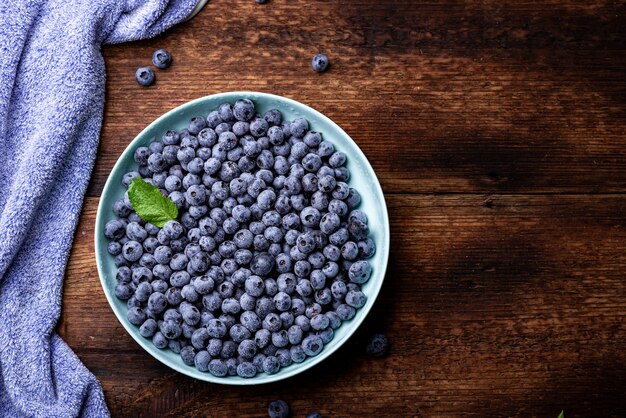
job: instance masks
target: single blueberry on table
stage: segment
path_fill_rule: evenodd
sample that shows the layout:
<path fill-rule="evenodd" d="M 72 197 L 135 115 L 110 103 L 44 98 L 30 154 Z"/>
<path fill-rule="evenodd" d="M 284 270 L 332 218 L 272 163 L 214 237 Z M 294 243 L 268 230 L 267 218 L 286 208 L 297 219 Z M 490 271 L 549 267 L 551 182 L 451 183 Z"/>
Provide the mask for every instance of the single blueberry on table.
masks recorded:
<path fill-rule="evenodd" d="M 289 406 L 285 401 L 281 400 L 275 400 L 270 403 L 268 407 L 268 414 L 270 418 L 288 418 L 290 414 Z"/>
<path fill-rule="evenodd" d="M 313 63 L 311 63 L 314 70 L 319 73 L 326 71 L 329 65 L 329 61 L 328 57 L 324 54 L 318 54 L 313 57 L 312 62 Z"/>
<path fill-rule="evenodd" d="M 159 49 L 153 52 L 152 58 L 152 62 L 157 68 L 164 69 L 168 68 L 172 62 L 172 56 L 167 50 L 163 49 Z"/>
<path fill-rule="evenodd" d="M 368 354 L 374 357 L 383 357 L 388 353 L 389 349 L 389 342 L 386 336 L 382 334 L 373 334 L 370 338 L 367 344 L 366 351 Z"/>
<path fill-rule="evenodd" d="M 153 71 L 150 67 L 141 67 L 136 70 L 135 76 L 136 80 L 140 85 L 145 86 L 149 86 L 153 84 L 155 80 L 155 75 Z"/>

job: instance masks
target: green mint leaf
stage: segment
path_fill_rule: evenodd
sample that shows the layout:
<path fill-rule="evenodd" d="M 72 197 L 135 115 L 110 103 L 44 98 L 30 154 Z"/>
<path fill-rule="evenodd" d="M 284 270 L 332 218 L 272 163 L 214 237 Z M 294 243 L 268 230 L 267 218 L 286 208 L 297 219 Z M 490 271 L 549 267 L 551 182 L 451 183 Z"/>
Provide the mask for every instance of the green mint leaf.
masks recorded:
<path fill-rule="evenodd" d="M 129 198 L 134 209 L 139 216 L 145 221 L 153 224 L 161 228 L 167 221 L 176 219 L 178 215 L 178 209 L 174 203 L 168 198 L 162 195 L 158 188 L 148 183 L 141 178 L 133 178 L 129 186 L 128 192 Z"/>
<path fill-rule="evenodd" d="M 564 414 L 564 410 L 562 410 L 560 414 L 559 414 L 557 418 L 564 418 L 565 416 Z"/>

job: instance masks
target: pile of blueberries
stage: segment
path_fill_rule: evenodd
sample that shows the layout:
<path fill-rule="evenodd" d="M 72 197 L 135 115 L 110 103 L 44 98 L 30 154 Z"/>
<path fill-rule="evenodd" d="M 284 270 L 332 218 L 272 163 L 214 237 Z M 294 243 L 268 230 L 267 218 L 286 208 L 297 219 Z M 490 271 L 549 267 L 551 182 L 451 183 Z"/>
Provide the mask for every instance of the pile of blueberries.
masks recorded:
<path fill-rule="evenodd" d="M 284 122 L 280 111 L 273 109 L 260 116 L 251 100 L 243 99 L 233 104 L 225 103 L 205 117 L 194 117 L 185 130 L 165 132 L 161 140 L 135 150 L 134 157 L 139 169 L 123 176 L 122 182 L 127 188 L 134 177 L 139 177 L 159 188 L 179 208 L 179 220 L 170 220 L 160 228 L 141 219 L 134 210 L 127 195 L 114 203 L 113 210 L 118 218 L 106 223 L 104 235 L 111 240 L 108 247 L 117 267 L 115 295 L 128 304 L 128 320 L 157 347 L 179 353 L 184 363 L 215 376 L 237 375 L 250 378 L 261 372 L 272 374 L 289 365 L 319 354 L 342 322 L 350 320 L 367 299 L 359 287 L 370 278 L 372 269 L 368 260 L 375 252 L 374 242 L 369 236 L 367 215 L 357 209 L 361 200 L 359 193 L 347 184 L 350 174 L 345 165 L 347 156 L 310 128 L 304 117 Z"/>

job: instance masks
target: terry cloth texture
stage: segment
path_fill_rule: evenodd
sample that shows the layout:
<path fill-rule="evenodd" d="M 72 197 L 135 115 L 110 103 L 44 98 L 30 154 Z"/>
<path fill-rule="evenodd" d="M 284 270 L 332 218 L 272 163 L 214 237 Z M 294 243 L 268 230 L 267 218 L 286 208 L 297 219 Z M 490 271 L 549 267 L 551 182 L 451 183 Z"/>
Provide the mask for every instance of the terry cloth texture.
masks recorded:
<path fill-rule="evenodd" d="M 109 417 L 100 384 L 54 331 L 60 314 L 62 282 L 73 235 L 96 154 L 104 106 L 105 71 L 101 45 L 141 39 L 154 36 L 188 17 L 198 0 L 0 0 L 0 417 Z"/>

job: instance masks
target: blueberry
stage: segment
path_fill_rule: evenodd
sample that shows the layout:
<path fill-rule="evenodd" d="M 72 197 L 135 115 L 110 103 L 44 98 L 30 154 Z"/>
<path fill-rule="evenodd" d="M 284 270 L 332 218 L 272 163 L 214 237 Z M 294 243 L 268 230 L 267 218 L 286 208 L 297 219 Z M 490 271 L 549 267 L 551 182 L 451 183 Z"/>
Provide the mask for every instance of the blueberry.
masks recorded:
<path fill-rule="evenodd" d="M 237 350 L 238 344 L 233 341 L 228 340 L 223 342 L 222 350 L 220 354 L 220 356 L 224 359 L 228 359 L 234 356 Z"/>
<path fill-rule="evenodd" d="M 193 135 L 197 135 L 207 126 L 206 121 L 203 117 L 199 116 L 198 116 L 191 118 L 188 128 L 189 133 Z"/>
<path fill-rule="evenodd" d="M 330 290 L 331 289 L 325 288 L 323 289 L 317 290 L 314 295 L 314 297 L 315 301 L 321 305 L 328 305 L 332 300 L 332 294 Z"/>
<path fill-rule="evenodd" d="M 268 122 L 264 119 L 260 118 L 257 118 L 251 122 L 249 126 L 250 130 L 250 133 L 255 137 L 260 137 L 266 134 L 268 130 L 269 126 Z"/>
<path fill-rule="evenodd" d="M 336 330 L 340 326 L 342 322 L 339 316 L 338 315 L 335 311 L 329 311 L 325 313 L 326 317 L 329 319 L 329 327 L 334 330 Z"/>
<path fill-rule="evenodd" d="M 302 348 L 306 355 L 311 356 L 315 356 L 320 353 L 323 347 L 323 342 L 319 336 L 315 335 L 309 335 L 303 339 L 302 344 Z"/>
<path fill-rule="evenodd" d="M 163 135 L 161 139 L 162 143 L 166 145 L 174 145 L 178 144 L 180 140 L 180 136 L 179 133 L 173 130 L 167 130 Z"/>
<path fill-rule="evenodd" d="M 237 367 L 237 375 L 241 377 L 247 378 L 251 378 L 255 376 L 257 372 L 257 368 L 256 367 L 253 363 L 249 362 L 241 362 Z"/>
<path fill-rule="evenodd" d="M 347 241 L 342 245 L 341 250 L 342 255 L 345 259 L 350 261 L 355 260 L 358 256 L 358 247 L 356 243 L 352 241 Z"/>
<path fill-rule="evenodd" d="M 207 328 L 209 336 L 210 336 L 214 338 L 222 338 L 227 332 L 226 326 L 223 322 L 218 319 L 213 319 L 209 321 Z"/>
<path fill-rule="evenodd" d="M 233 109 L 233 114 L 236 119 L 240 121 L 249 121 L 254 117 L 255 113 L 255 108 L 254 104 L 251 100 L 247 99 L 242 99 L 235 102 Z"/>
<path fill-rule="evenodd" d="M 187 189 L 194 185 L 200 185 L 201 183 L 201 179 L 197 174 L 189 173 L 185 175 L 182 181 L 183 188 L 186 190 Z"/>
<path fill-rule="evenodd" d="M 328 203 L 328 211 L 334 213 L 335 213 L 341 217 L 346 215 L 348 212 L 348 205 L 344 202 L 335 198 Z"/>
<path fill-rule="evenodd" d="M 317 331 L 325 329 L 329 326 L 329 319 L 326 315 L 322 314 L 318 314 L 314 316 L 313 316 L 310 321 L 311 327 L 312 329 Z"/>
<path fill-rule="evenodd" d="M 208 371 L 213 375 L 217 377 L 223 377 L 227 375 L 228 371 L 228 369 L 224 360 L 218 359 L 214 359 L 209 362 L 208 369 Z"/>
<path fill-rule="evenodd" d="M 130 323 L 134 325 L 139 326 L 143 324 L 146 319 L 146 315 L 142 309 L 138 307 L 132 307 L 134 308 L 130 308 L 127 312 L 127 317 Z"/>
<path fill-rule="evenodd" d="M 194 273 L 203 273 L 207 271 L 210 265 L 210 261 L 208 255 L 201 251 L 192 256 L 189 262 L 190 267 Z M 175 260 L 173 258 L 172 262 Z M 171 267 L 171 262 L 170 265 Z"/>
<path fill-rule="evenodd" d="M 375 334 L 370 337 L 366 347 L 366 352 L 370 355 L 374 357 L 384 357 L 388 353 L 389 349 L 389 343 L 388 339 L 385 335 L 381 334 Z"/>
<path fill-rule="evenodd" d="M 161 333 L 168 339 L 174 339 L 179 337 L 182 332 L 180 325 L 176 322 L 172 320 L 166 320 L 161 324 L 160 329 Z"/>
<path fill-rule="evenodd" d="M 318 331 L 317 334 L 320 338 L 324 344 L 328 344 L 333 338 L 334 336 L 334 332 L 332 328 L 329 327 L 321 331 Z"/>
<path fill-rule="evenodd" d="M 146 338 L 150 338 L 154 335 L 158 328 L 158 326 L 156 320 L 152 319 L 146 319 L 141 325 L 139 329 L 140 335 L 141 335 Z"/>
<path fill-rule="evenodd" d="M 218 110 L 215 110 L 210 112 L 207 116 L 207 123 L 209 127 L 214 128 L 224 121 L 220 117 Z"/>
<path fill-rule="evenodd" d="M 280 292 L 275 295 L 273 301 L 274 299 L 275 306 L 277 310 L 283 312 L 289 310 L 291 306 L 291 299 L 289 295 L 284 292 Z"/>
<path fill-rule="evenodd" d="M 271 332 L 268 330 L 263 328 L 256 331 L 254 339 L 256 346 L 261 349 L 267 347 L 270 342 L 271 338 Z"/>
<path fill-rule="evenodd" d="M 256 353 L 257 347 L 255 341 L 248 339 L 243 339 L 239 344 L 237 351 L 239 355 L 246 359 L 252 359 Z"/>
<path fill-rule="evenodd" d="M 164 294 L 169 305 L 174 306 L 180 304 L 183 300 L 182 292 L 181 292 L 180 288 L 172 287 L 171 287 L 166 290 L 165 294 Z"/>
<path fill-rule="evenodd" d="M 113 241 L 108 244 L 107 249 L 107 250 L 111 255 L 115 256 L 121 253 L 122 249 L 122 247 L 119 242 Z"/>
<path fill-rule="evenodd" d="M 263 320 L 262 324 L 263 328 L 268 330 L 269 331 L 274 332 L 279 331 L 282 325 L 282 322 L 277 314 L 273 313 L 268 313 Z"/>
<path fill-rule="evenodd" d="M 152 280 L 153 275 L 151 270 L 147 268 L 142 266 L 143 267 L 137 267 L 132 269 L 132 280 L 135 285 L 138 285 L 143 282 L 148 282 Z"/>
<path fill-rule="evenodd" d="M 264 372 L 268 374 L 273 374 L 277 373 L 280 368 L 280 364 L 278 360 L 275 356 L 268 356 L 263 359 L 262 367 Z"/>
<path fill-rule="evenodd" d="M 209 340 L 207 347 L 207 352 L 213 357 L 219 357 L 223 347 L 223 341 L 219 339 L 213 338 Z"/>
<path fill-rule="evenodd" d="M 368 262 L 364 260 L 360 260 L 353 263 L 349 270 L 348 274 L 351 281 L 358 284 L 362 284 L 368 281 L 371 274 L 371 270 L 372 270 L 371 266 Z"/>
<path fill-rule="evenodd" d="M 171 239 L 177 239 L 183 234 L 184 230 L 182 225 L 178 222 L 174 220 L 170 220 L 165 223 L 163 229 L 162 229 L 167 237 Z"/>
<path fill-rule="evenodd" d="M 331 291 L 332 297 L 338 300 L 343 300 L 347 293 L 347 289 L 346 284 L 340 281 L 334 281 L 331 286 Z"/>
<path fill-rule="evenodd" d="M 175 271 L 178 271 L 186 269 L 188 262 L 188 257 L 181 253 L 176 253 L 172 258 L 172 259 L 169 264 L 170 268 Z"/>
<path fill-rule="evenodd" d="M 210 337 L 209 333 L 206 328 L 197 328 L 193 333 L 190 339 L 192 346 L 198 349 L 203 349 L 205 348 Z"/>
<path fill-rule="evenodd" d="M 168 195 L 169 199 L 176 205 L 178 209 L 182 209 L 184 207 L 185 203 L 185 199 L 184 194 L 179 191 L 174 191 Z"/>
<path fill-rule="evenodd" d="M 314 228 L 319 224 L 321 217 L 319 210 L 310 206 L 303 209 L 300 214 L 300 218 L 303 225 L 310 228 Z"/>
<path fill-rule="evenodd" d="M 299 295 L 304 296 L 308 296 L 312 294 L 313 293 L 313 289 L 309 280 L 307 279 L 300 279 L 296 287 L 296 291 Z"/>
<path fill-rule="evenodd" d="M 291 134 L 297 138 L 302 138 L 309 127 L 309 124 L 307 120 L 303 118 L 296 118 L 291 122 L 290 126 L 290 130 Z"/>
<path fill-rule="evenodd" d="M 290 350 L 286 348 L 281 348 L 277 350 L 275 354 L 278 359 L 281 366 L 282 367 L 286 367 L 290 365 L 292 363 Z"/>
<path fill-rule="evenodd" d="M 207 351 L 203 350 L 198 352 L 195 356 L 194 361 L 195 367 L 200 371 L 205 372 L 209 370 L 209 364 L 211 360 L 211 357 Z"/>
<path fill-rule="evenodd" d="M 311 206 L 316 209 L 320 211 L 325 211 L 329 206 L 329 202 L 328 195 L 325 193 L 318 190 L 318 191 L 314 192 L 311 197 Z"/>
<path fill-rule="evenodd" d="M 297 277 L 303 278 L 308 277 L 311 271 L 311 267 L 309 262 L 304 260 L 300 260 L 295 263 L 294 268 L 294 272 Z"/>
<path fill-rule="evenodd" d="M 148 159 L 151 153 L 151 151 L 146 147 L 138 147 L 135 151 L 133 156 L 135 161 L 136 162 L 140 165 L 145 167 L 148 163 Z"/>
<path fill-rule="evenodd" d="M 303 315 L 297 315 L 294 321 L 295 325 L 299 327 L 305 332 L 309 331 L 311 329 L 310 324 L 310 320 L 307 316 Z"/>
<path fill-rule="evenodd" d="M 292 301 L 291 312 L 294 316 L 298 316 L 304 314 L 306 307 L 306 305 L 302 299 L 293 296 Z"/>
<path fill-rule="evenodd" d="M 213 279 L 207 275 L 197 276 L 193 281 L 193 286 L 198 294 L 205 295 L 209 293 L 213 290 L 215 285 Z"/>
<path fill-rule="evenodd" d="M 223 300 L 222 305 L 222 311 L 225 313 L 232 314 L 236 314 L 240 312 L 241 308 L 240 304 L 238 300 L 234 298 L 227 298 Z"/>
<path fill-rule="evenodd" d="M 105 231 L 104 233 L 107 238 L 112 239 L 118 240 L 122 238 L 125 234 L 125 224 L 118 220 L 110 220 L 105 226 Z"/>
<path fill-rule="evenodd" d="M 292 345 L 289 350 L 291 359 L 294 363 L 299 363 L 303 362 L 306 358 L 306 355 L 300 345 Z"/>
<path fill-rule="evenodd" d="M 284 143 L 285 137 L 283 130 L 278 126 L 272 126 L 268 129 L 267 133 L 269 141 L 272 145 L 279 145 Z"/>
<path fill-rule="evenodd" d="M 155 76 L 153 70 L 149 67 L 141 67 L 136 70 L 135 76 L 136 80 L 140 85 L 145 86 L 149 86 L 153 84 L 155 80 Z"/>
<path fill-rule="evenodd" d="M 203 296 L 202 301 L 204 307 L 210 311 L 214 312 L 220 309 L 222 304 L 222 299 L 218 292 L 215 291 Z"/>
<path fill-rule="evenodd" d="M 288 330 L 288 339 L 290 344 L 295 345 L 300 344 L 303 338 L 304 333 L 302 329 L 302 328 L 297 325 L 292 325 Z"/>
<path fill-rule="evenodd" d="M 241 297 L 239 302 L 243 310 L 248 311 L 254 311 L 256 306 L 256 298 L 252 296 L 247 293 L 244 293 Z M 245 283 L 245 276 L 243 279 Z"/>
<path fill-rule="evenodd" d="M 150 295 L 147 305 L 149 310 L 156 313 L 161 313 L 166 309 L 167 305 L 167 301 L 165 295 L 162 293 L 156 291 Z"/>
<path fill-rule="evenodd" d="M 191 279 L 189 273 L 185 271 L 175 271 L 170 277 L 170 282 L 171 286 L 173 286 L 181 288 L 186 285 L 189 284 Z"/>
<path fill-rule="evenodd" d="M 163 49 L 157 49 L 152 55 L 152 62 L 157 68 L 164 69 L 168 68 L 172 62 L 172 56 L 167 50 Z"/>
<path fill-rule="evenodd" d="M 302 160 L 302 167 L 309 172 L 317 172 L 322 165 L 322 161 L 319 155 L 312 153 L 308 153 Z M 327 187 L 321 188 L 321 184 L 318 186 L 322 191 L 326 191 Z M 320 179 L 320 183 L 325 177 L 329 177 L 331 176 L 325 176 Z M 331 189 L 334 188 L 334 183 Z M 331 178 L 334 180 L 332 176 Z"/>
<path fill-rule="evenodd" d="M 196 354 L 196 350 L 193 346 L 189 345 L 188 345 L 180 349 L 181 350 L 180 355 L 182 360 L 185 364 L 189 366 L 193 366 L 195 365 L 194 360 Z"/>
<path fill-rule="evenodd" d="M 328 69 L 329 63 L 328 57 L 324 54 L 318 54 L 313 57 L 312 62 L 312 66 L 314 70 L 318 73 L 322 73 Z"/>
<path fill-rule="evenodd" d="M 264 276 L 268 275 L 274 267 L 275 261 L 274 257 L 267 253 L 262 253 L 255 255 L 250 264 L 250 269 L 255 275 Z M 246 281 L 246 291 L 248 286 Z M 253 295 L 256 296 L 261 296 L 259 295 Z"/>
<path fill-rule="evenodd" d="M 349 290 L 345 297 L 346 304 L 352 307 L 357 309 L 362 307 L 367 302 L 367 297 L 360 291 Z"/>
<path fill-rule="evenodd" d="M 122 250 L 122 254 L 125 259 L 130 262 L 134 262 L 139 260 L 143 254 L 143 248 L 139 242 L 132 240 L 130 240 L 123 245 Z"/>
<path fill-rule="evenodd" d="M 287 294 L 291 294 L 295 291 L 296 285 L 296 278 L 293 274 L 289 273 L 280 274 L 277 280 L 278 290 Z"/>
<path fill-rule="evenodd" d="M 154 251 L 154 257 L 157 262 L 161 264 L 169 264 L 172 258 L 173 254 L 171 248 L 167 246 L 158 246 Z"/>
<path fill-rule="evenodd" d="M 162 349 L 166 348 L 168 344 L 168 340 L 167 339 L 161 332 L 158 331 L 153 335 L 152 340 L 154 346 L 160 349 Z"/>
<path fill-rule="evenodd" d="M 275 356 L 277 353 L 279 349 L 275 346 L 272 344 L 268 344 L 266 347 L 261 350 L 261 352 L 267 356 Z"/>

